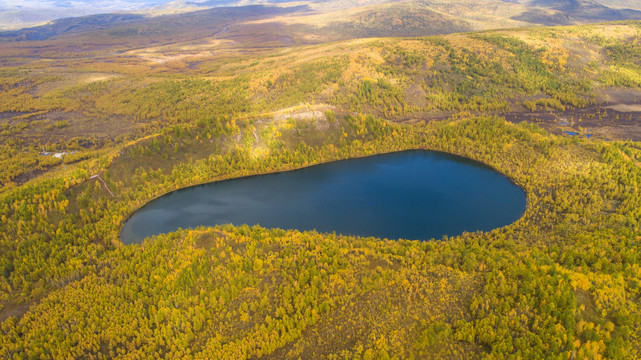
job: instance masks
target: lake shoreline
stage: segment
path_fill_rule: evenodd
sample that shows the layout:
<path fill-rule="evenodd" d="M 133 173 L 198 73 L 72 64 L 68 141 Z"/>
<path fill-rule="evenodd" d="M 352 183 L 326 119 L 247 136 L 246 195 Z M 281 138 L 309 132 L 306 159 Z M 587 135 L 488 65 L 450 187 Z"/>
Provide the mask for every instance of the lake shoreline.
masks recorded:
<path fill-rule="evenodd" d="M 454 163 L 468 165 L 479 168 L 498 174 L 503 178 L 512 186 L 517 187 L 524 197 L 524 205 L 518 217 L 504 225 L 497 227 L 503 227 L 516 222 L 524 216 L 529 206 L 529 197 L 526 189 L 505 173 L 483 162 L 456 154 L 443 151 L 434 150 L 423 147 L 414 148 L 367 154 L 360 156 L 324 161 L 303 166 L 282 169 L 260 173 L 241 174 L 240 176 L 224 176 L 218 179 L 210 181 L 204 181 L 197 184 L 193 184 L 176 189 L 159 195 L 147 201 L 142 205 L 136 208 L 119 227 L 118 237 L 122 244 L 130 244 L 133 242 L 123 239 L 123 231 L 130 220 L 146 207 L 158 199 L 169 194 L 175 193 L 177 194 L 199 186 L 212 185 L 233 180 L 247 181 L 259 176 L 266 176 L 287 173 L 296 173 L 312 167 L 337 163 L 356 161 L 379 156 L 409 153 L 417 153 L 432 154 L 445 159 L 453 161 Z M 456 234 L 445 233 L 437 237 L 438 239 L 444 235 L 452 236 Z M 346 235 L 362 235 L 358 233 L 347 234 Z M 260 222 L 260 226 L 266 226 L 264 223 Z M 298 229 L 302 231 L 312 229 Z M 198 224 L 200 225 L 211 226 L 206 224 Z M 492 229 L 485 229 L 486 232 Z M 233 203 L 228 205 L 232 207 Z"/>

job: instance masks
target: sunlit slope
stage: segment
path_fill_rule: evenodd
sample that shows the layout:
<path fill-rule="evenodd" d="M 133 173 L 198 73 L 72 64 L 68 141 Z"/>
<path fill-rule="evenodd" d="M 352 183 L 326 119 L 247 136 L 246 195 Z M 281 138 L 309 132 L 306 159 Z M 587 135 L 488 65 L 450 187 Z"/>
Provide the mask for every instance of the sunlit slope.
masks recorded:
<path fill-rule="evenodd" d="M 2 184 L 21 183 L 34 176 L 24 174 L 49 168 L 56 161 L 38 156 L 42 149 L 74 149 L 80 157 L 84 150 L 100 148 L 150 134 L 168 125 L 221 119 L 262 117 L 285 108 L 307 104 L 332 107 L 337 111 L 373 114 L 397 121 L 423 121 L 467 113 L 507 115 L 513 121 L 539 122 L 553 131 L 591 132 L 605 139 L 641 139 L 641 132 L 635 122 L 639 115 L 638 102 L 641 83 L 639 24 L 634 22 L 612 24 L 487 32 L 422 38 L 354 40 L 309 46 L 247 52 L 216 38 L 173 45 L 148 47 L 111 54 L 87 56 L 75 47 L 59 52 L 57 39 L 21 48 L 5 45 L 4 67 L 0 71 L 4 96 L 0 98 L 3 131 L 0 135 L 3 151 Z"/>

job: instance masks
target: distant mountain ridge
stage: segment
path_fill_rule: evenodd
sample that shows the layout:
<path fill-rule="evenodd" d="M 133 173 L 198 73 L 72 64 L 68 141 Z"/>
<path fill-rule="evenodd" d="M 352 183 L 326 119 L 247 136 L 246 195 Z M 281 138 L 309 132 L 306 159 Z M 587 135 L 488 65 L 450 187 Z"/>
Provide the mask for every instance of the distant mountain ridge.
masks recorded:
<path fill-rule="evenodd" d="M 104 29 L 112 26 L 126 24 L 136 20 L 140 20 L 144 18 L 142 15 L 130 14 L 99 14 L 81 17 L 65 18 L 59 19 L 54 21 L 49 24 L 22 30 L 0 33 L 0 38 L 12 38 L 15 40 L 44 40 L 60 34 L 69 34 Z"/>
<path fill-rule="evenodd" d="M 224 14 L 235 9 L 228 25 L 259 27 L 256 23 L 243 24 L 260 18 L 263 25 L 270 22 L 273 26 L 267 31 L 288 32 L 277 36 L 291 38 L 291 31 L 306 43 L 338 40 L 350 38 L 386 36 L 419 36 L 478 30 L 537 25 L 563 25 L 622 20 L 641 20 L 641 3 L 636 10 L 619 6 L 635 5 L 623 0 L 473 0 L 364 0 L 356 1 L 334 0 L 305 0 L 297 2 L 289 2 L 285 0 L 240 0 L 176 1 L 148 0 L 135 3 L 129 0 L 123 0 L 109 6 L 139 6 L 136 12 L 101 14 L 59 19 L 40 26 L 18 30 L 0 32 L 0 39 L 6 41 L 42 40 L 63 35 L 108 30 L 117 35 L 131 35 L 142 34 L 136 27 L 172 28 L 178 32 L 199 31 L 195 23 L 207 27 L 207 17 L 215 19 L 217 23 L 223 21 Z M 2 10 L 0 14 L 0 28 L 3 20 L 11 18 L 27 21 L 41 19 L 36 16 L 17 15 L 16 10 Z M 63 6 L 70 3 L 54 0 L 53 5 Z M 71 15 L 79 9 L 67 9 Z M 609 7 L 610 3 L 618 7 Z"/>
<path fill-rule="evenodd" d="M 125 0 L 109 1 L 103 0 L 91 1 L 87 0 L 61 1 L 17 0 L 19 1 L 0 1 L 0 30 L 12 30 L 43 25 L 48 22 L 62 18 L 77 17 L 110 13 L 165 13 L 165 9 L 184 9 L 188 11 L 201 10 L 214 7 L 242 6 L 266 3 L 271 1 L 251 0 L 240 1 L 234 0 L 210 0 L 205 2 L 201 1 L 167 0 Z"/>
<path fill-rule="evenodd" d="M 0 2 L 0 29 L 10 30 L 36 26 L 54 20 L 62 18 L 75 17 L 118 12 L 132 12 L 141 9 L 156 6 L 169 2 L 164 0 L 118 0 L 114 1 L 100 0 L 93 1 L 85 0 L 64 1 L 56 0 L 49 1 L 33 0 L 5 0 Z"/>
<path fill-rule="evenodd" d="M 45 25 L 14 31 L 0 32 L 0 41 L 21 41 L 44 40 L 58 36 L 85 34 L 99 34 L 107 38 L 118 39 L 122 42 L 136 43 L 133 39 L 142 39 L 144 43 L 161 43 L 165 41 L 185 41 L 202 37 L 208 34 L 212 35 L 222 30 L 224 26 L 238 22 L 254 20 L 306 10 L 307 6 L 283 7 L 256 5 L 250 5 L 242 7 L 226 7 L 196 11 L 185 14 L 169 15 L 154 17 L 148 17 L 138 14 L 101 14 L 82 17 L 59 19 Z"/>
<path fill-rule="evenodd" d="M 641 19 L 641 11 L 633 9 L 618 9 L 609 7 L 605 5 L 606 1 L 576 0 L 534 0 L 526 2 L 529 6 L 537 8 L 526 12 L 521 15 L 513 18 L 519 20 L 534 23 L 540 23 L 544 25 L 562 25 L 580 23 L 604 21 L 629 20 L 637 20 Z M 553 13 L 547 13 L 539 9 L 547 9 L 557 11 Z"/>

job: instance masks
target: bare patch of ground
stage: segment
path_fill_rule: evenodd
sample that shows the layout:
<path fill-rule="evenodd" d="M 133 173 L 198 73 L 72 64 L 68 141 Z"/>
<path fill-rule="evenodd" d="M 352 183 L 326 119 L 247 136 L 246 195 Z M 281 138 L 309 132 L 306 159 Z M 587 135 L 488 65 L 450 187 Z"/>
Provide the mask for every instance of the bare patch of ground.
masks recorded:
<path fill-rule="evenodd" d="M 459 114 L 442 111 L 418 112 L 401 118 L 393 119 L 393 121 L 406 124 L 411 124 L 452 119 L 462 116 L 466 117 L 470 115 L 481 116 L 496 115 L 514 123 L 526 122 L 533 123 L 554 134 L 568 136 L 578 136 L 606 140 L 624 140 L 641 141 L 641 100 L 640 103 L 606 103 L 599 105 L 593 105 L 582 108 L 570 108 L 563 111 L 552 109 L 543 109 L 532 112 L 524 109 L 501 113 L 463 113 Z"/>
<path fill-rule="evenodd" d="M 641 89 L 619 88 L 605 88 L 601 89 L 597 92 L 600 98 L 611 105 L 624 104 L 641 104 Z"/>
<path fill-rule="evenodd" d="M 9 120 L 15 117 L 22 116 L 27 114 L 29 113 L 21 112 L 15 112 L 12 111 L 8 112 L 0 112 L 0 120 Z"/>
<path fill-rule="evenodd" d="M 11 317 L 15 317 L 19 318 L 23 316 L 29 309 L 33 303 L 29 302 L 31 303 L 15 304 L 11 303 L 6 306 L 0 313 L 0 322 L 4 322 L 6 320 Z"/>
<path fill-rule="evenodd" d="M 618 104 L 610 106 L 606 108 L 614 110 L 618 112 L 626 113 L 635 112 L 641 112 L 641 104 Z"/>
<path fill-rule="evenodd" d="M 590 106 L 579 109 L 570 109 L 563 111 L 510 112 L 504 115 L 506 120 L 516 123 L 524 121 L 537 124 L 552 133 L 571 136 L 584 136 L 607 140 L 626 140 L 641 141 L 641 111 L 618 111 L 623 107 L 633 110 L 636 105 L 624 104 L 607 104 L 603 106 Z"/>
<path fill-rule="evenodd" d="M 320 104 L 316 105 L 307 105 L 288 108 L 277 111 L 270 115 L 274 122 L 281 123 L 291 120 L 298 121 L 304 121 L 312 123 L 317 130 L 327 130 L 330 124 L 325 114 L 326 111 L 334 111 L 336 107 L 324 104 Z"/>
<path fill-rule="evenodd" d="M 45 172 L 45 170 L 39 169 L 35 169 L 23 173 L 11 180 L 19 185 L 21 185 L 32 179 L 37 177 Z"/>
<path fill-rule="evenodd" d="M 552 133 L 570 136 L 578 136 L 609 140 L 626 140 L 641 141 L 641 89 L 621 88 L 603 88 L 596 91 L 598 104 L 580 108 L 569 108 L 564 111 L 552 110 L 542 110 L 533 112 L 525 111 L 515 111 L 504 114 L 506 120 L 517 123 L 524 121 L 537 124 Z"/>
<path fill-rule="evenodd" d="M 83 81 L 86 83 L 91 83 L 100 81 L 104 81 L 112 79 L 116 77 L 116 75 L 110 74 L 95 74 L 88 77 Z"/>
<path fill-rule="evenodd" d="M 536 111 L 530 111 L 521 106 L 519 101 L 513 101 L 512 106 L 513 111 L 492 113 L 482 112 L 471 113 L 467 112 L 457 113 L 439 110 L 416 112 L 389 120 L 401 123 L 408 124 L 454 119 L 458 117 L 496 115 L 514 123 L 526 122 L 536 124 L 554 134 L 568 136 L 576 136 L 606 140 L 624 140 L 641 141 L 641 89 L 617 88 L 603 88 L 596 91 L 597 104 L 579 108 L 569 107 L 563 111 L 539 106 Z M 419 88 L 409 91 L 408 99 L 420 98 Z"/>

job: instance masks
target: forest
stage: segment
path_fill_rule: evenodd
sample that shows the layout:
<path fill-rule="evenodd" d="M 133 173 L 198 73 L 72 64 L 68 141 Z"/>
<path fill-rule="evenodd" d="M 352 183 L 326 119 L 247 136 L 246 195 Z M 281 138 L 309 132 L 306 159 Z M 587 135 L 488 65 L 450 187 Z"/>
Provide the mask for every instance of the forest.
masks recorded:
<path fill-rule="evenodd" d="M 93 61 L 72 55 L 55 61 L 65 70 L 50 76 L 51 63 L 16 53 L 3 56 L 0 71 L 0 272 L 0 359 L 66 358 L 339 359 L 435 358 L 632 359 L 641 357 L 641 191 L 641 142 L 602 130 L 639 115 L 608 109 L 620 94 L 637 94 L 641 85 L 641 22 L 621 22 L 595 25 L 509 30 L 417 38 L 382 38 L 280 49 L 271 52 L 152 65 L 135 55 Z M 506 175 L 527 192 L 527 210 L 516 223 L 487 232 L 466 233 L 428 240 L 368 238 L 244 225 L 189 229 L 150 238 L 137 245 L 123 245 L 118 237 L 124 221 L 137 209 L 154 198 L 180 188 L 230 178 L 295 169 L 320 163 L 410 149 L 425 149 L 451 153 L 482 162 Z M 538 121 L 506 121 L 514 113 L 541 116 Z M 565 117 L 569 123 L 546 122 L 544 116 Z M 568 129 L 586 134 L 590 125 L 592 137 L 567 135 Z M 66 151 L 61 158 L 42 154 Z"/>

